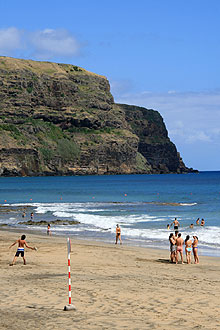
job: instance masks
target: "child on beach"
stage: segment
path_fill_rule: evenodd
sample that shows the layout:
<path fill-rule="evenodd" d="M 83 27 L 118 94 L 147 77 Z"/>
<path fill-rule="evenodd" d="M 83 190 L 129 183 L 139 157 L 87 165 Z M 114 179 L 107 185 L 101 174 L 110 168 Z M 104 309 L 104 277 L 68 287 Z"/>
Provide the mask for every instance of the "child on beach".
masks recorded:
<path fill-rule="evenodd" d="M 28 246 L 28 245 L 25 240 L 26 236 L 24 235 L 22 235 L 20 239 L 16 240 L 9 248 L 9 249 L 16 244 L 18 244 L 18 246 L 17 251 L 11 264 L 9 265 L 12 266 L 14 265 L 17 258 L 21 253 L 21 257 L 23 258 L 24 265 L 26 265 L 26 261 L 24 255 L 24 248 L 25 246 L 30 249 L 34 250 L 38 250 L 37 249 L 36 247 L 32 247 Z"/>

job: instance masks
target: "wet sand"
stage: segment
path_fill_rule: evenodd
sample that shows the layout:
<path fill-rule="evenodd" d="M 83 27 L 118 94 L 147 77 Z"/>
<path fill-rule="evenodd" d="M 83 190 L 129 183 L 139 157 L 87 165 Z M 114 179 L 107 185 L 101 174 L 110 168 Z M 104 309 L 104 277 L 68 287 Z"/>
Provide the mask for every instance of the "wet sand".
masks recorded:
<path fill-rule="evenodd" d="M 67 250 L 66 237 L 49 237 L 41 235 L 27 234 L 27 244 L 38 247 L 38 251 L 26 250 L 27 266 L 23 265 L 22 258 L 18 257 L 16 265 L 10 267 L 9 264 L 12 260 L 16 250 L 15 246 L 9 250 L 8 247 L 22 234 L 0 230 L 0 329 L 16 329 L 20 328 L 31 329 L 163 329 L 220 329 L 219 320 L 220 274 L 220 258 L 200 257 L 200 265 L 174 264 L 169 263 L 169 251 L 140 248 L 123 245 L 108 244 L 72 239 L 71 267 L 72 287 L 72 301 L 76 307 L 77 311 L 63 311 L 64 306 L 68 304 L 68 285 Z"/>

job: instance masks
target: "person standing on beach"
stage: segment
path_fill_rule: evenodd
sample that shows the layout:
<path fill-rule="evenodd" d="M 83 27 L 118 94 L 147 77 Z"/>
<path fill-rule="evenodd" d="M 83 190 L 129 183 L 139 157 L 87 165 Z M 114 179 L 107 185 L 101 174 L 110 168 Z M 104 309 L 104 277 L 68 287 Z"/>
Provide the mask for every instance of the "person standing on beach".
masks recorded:
<path fill-rule="evenodd" d="M 171 223 L 171 227 L 174 223 L 174 230 L 177 231 L 178 231 L 178 226 L 179 228 L 180 224 L 177 219 L 176 217 L 175 220 Z"/>
<path fill-rule="evenodd" d="M 178 237 L 178 233 L 179 233 L 177 229 L 174 234 L 174 235 L 175 244 Z"/>
<path fill-rule="evenodd" d="M 174 235 L 172 232 L 169 237 L 170 247 L 170 256 L 171 262 L 174 262 L 175 260 L 176 252 L 176 248 L 175 243 L 176 245 L 176 240 L 174 239 Z"/>
<path fill-rule="evenodd" d="M 9 248 L 9 249 L 16 244 L 18 244 L 18 246 L 17 251 L 11 264 L 9 265 L 12 266 L 14 265 L 17 258 L 21 253 L 21 257 L 23 258 L 24 265 L 26 265 L 26 261 L 24 255 L 24 247 L 26 247 L 33 250 L 38 250 L 34 247 L 32 247 L 28 246 L 28 245 L 25 240 L 26 236 L 24 235 L 22 235 L 20 239 L 16 240 Z"/>
<path fill-rule="evenodd" d="M 182 238 L 181 237 L 181 232 L 180 234 L 179 232 L 178 237 L 176 240 L 176 264 L 178 263 L 178 259 L 179 253 L 180 253 L 182 264 L 184 264 L 183 259 L 183 246 L 184 242 Z"/>
<path fill-rule="evenodd" d="M 116 241 L 115 243 L 116 245 L 119 239 L 120 243 L 121 244 L 122 244 L 121 237 L 121 229 L 117 223 L 116 230 Z"/>
<path fill-rule="evenodd" d="M 34 213 L 32 211 L 30 215 L 31 220 L 33 220 L 34 216 Z"/>
<path fill-rule="evenodd" d="M 193 242 L 192 244 L 193 248 L 193 252 L 195 264 L 198 264 L 199 263 L 198 250 L 198 238 L 197 236 L 193 236 L 194 241 Z"/>
<path fill-rule="evenodd" d="M 51 228 L 51 226 L 48 222 L 47 231 L 47 235 L 50 236 L 52 235 Z"/>
<path fill-rule="evenodd" d="M 191 262 L 191 258 L 192 244 L 192 240 L 191 242 L 190 237 L 191 236 L 187 235 L 185 241 L 185 249 L 187 264 L 190 264 Z"/>

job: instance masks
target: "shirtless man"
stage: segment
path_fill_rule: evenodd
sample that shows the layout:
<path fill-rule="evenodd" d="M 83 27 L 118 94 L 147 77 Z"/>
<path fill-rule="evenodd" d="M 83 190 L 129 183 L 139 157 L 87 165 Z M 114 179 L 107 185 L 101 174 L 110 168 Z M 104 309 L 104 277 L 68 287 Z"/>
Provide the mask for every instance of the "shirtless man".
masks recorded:
<path fill-rule="evenodd" d="M 18 244 L 18 246 L 17 251 L 11 264 L 9 265 L 12 266 L 14 265 L 17 258 L 21 253 L 21 257 L 23 258 L 24 265 L 26 265 L 26 261 L 24 255 L 24 248 L 25 246 L 30 249 L 34 250 L 38 250 L 34 247 L 32 247 L 28 246 L 25 240 L 26 236 L 24 235 L 22 235 L 21 238 L 14 242 L 9 248 L 9 249 L 16 244 Z"/>
<path fill-rule="evenodd" d="M 198 250 L 198 238 L 197 236 L 193 236 L 194 241 L 193 242 L 192 244 L 193 248 L 193 252 L 195 264 L 198 264 L 199 263 Z"/>
<path fill-rule="evenodd" d="M 177 231 L 179 226 L 180 226 L 180 224 L 177 219 L 176 217 L 175 220 L 171 223 L 171 227 L 174 223 L 174 230 Z"/>
<path fill-rule="evenodd" d="M 199 225 L 200 218 L 199 217 L 196 221 L 196 225 Z"/>
<path fill-rule="evenodd" d="M 183 259 L 183 247 L 184 241 L 181 237 L 181 232 L 180 234 L 179 232 L 178 237 L 176 240 L 176 248 L 177 246 L 176 253 L 176 264 L 178 263 L 178 259 L 179 253 L 180 253 L 182 264 L 184 264 Z"/>
<path fill-rule="evenodd" d="M 118 240 L 120 240 L 120 244 L 122 244 L 121 237 L 121 229 L 117 223 L 116 230 L 116 240 L 115 244 L 117 244 Z"/>

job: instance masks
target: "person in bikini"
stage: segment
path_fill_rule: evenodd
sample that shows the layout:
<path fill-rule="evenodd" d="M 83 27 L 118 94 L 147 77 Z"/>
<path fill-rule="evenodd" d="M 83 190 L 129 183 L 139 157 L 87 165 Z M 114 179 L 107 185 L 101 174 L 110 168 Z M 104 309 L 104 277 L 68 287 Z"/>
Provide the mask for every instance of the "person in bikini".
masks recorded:
<path fill-rule="evenodd" d="M 187 264 L 190 264 L 191 263 L 191 259 L 192 245 L 192 240 L 191 242 L 190 237 L 191 236 L 187 235 L 185 241 L 185 249 Z"/>
<path fill-rule="evenodd" d="M 198 250 L 198 238 L 197 236 L 193 236 L 194 241 L 193 241 L 192 245 L 193 249 L 193 252 L 195 264 L 198 264 L 199 263 Z"/>
<path fill-rule="evenodd" d="M 12 262 L 10 265 L 11 266 L 13 266 L 14 265 L 17 258 L 21 253 L 21 257 L 23 258 L 24 265 L 26 265 L 26 261 L 24 255 L 24 247 L 26 247 L 33 250 L 38 250 L 34 247 L 32 247 L 28 246 L 28 245 L 25 240 L 26 236 L 24 235 L 22 235 L 20 239 L 16 240 L 9 248 L 9 249 L 16 244 L 18 244 L 18 247 L 16 253 Z"/>
<path fill-rule="evenodd" d="M 116 230 L 116 241 L 115 243 L 116 245 L 119 239 L 120 243 L 121 244 L 122 244 L 121 237 L 121 229 L 117 223 Z"/>
<path fill-rule="evenodd" d="M 177 231 L 178 231 L 178 226 L 179 228 L 180 224 L 177 219 L 176 217 L 175 220 L 171 223 L 171 227 L 174 223 L 174 230 Z"/>
<path fill-rule="evenodd" d="M 183 259 L 183 246 L 184 242 L 182 238 L 181 237 L 181 232 L 180 234 L 179 232 L 178 237 L 176 240 L 176 264 L 178 263 L 178 259 L 179 253 L 180 253 L 182 264 L 184 264 Z"/>

